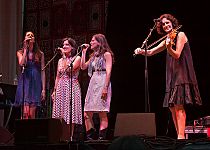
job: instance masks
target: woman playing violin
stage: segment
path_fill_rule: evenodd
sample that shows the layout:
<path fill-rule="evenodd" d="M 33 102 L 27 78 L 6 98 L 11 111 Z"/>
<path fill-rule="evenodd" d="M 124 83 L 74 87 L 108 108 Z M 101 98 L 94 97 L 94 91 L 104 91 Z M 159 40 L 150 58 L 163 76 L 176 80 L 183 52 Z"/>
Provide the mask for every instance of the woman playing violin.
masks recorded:
<path fill-rule="evenodd" d="M 202 101 L 200 95 L 197 81 L 196 76 L 193 65 L 193 62 L 191 54 L 189 42 L 184 32 L 178 32 L 175 30 L 178 26 L 178 21 L 175 17 L 170 14 L 164 14 L 160 16 L 160 20 L 157 24 L 157 32 L 163 35 L 167 35 L 165 40 L 163 40 L 160 44 L 155 47 L 148 50 L 147 53 L 148 56 L 151 56 L 160 52 L 167 49 L 166 64 L 166 85 L 165 96 L 163 104 L 163 107 L 168 107 L 171 112 L 178 139 L 185 139 L 186 112 L 184 106 L 187 104 L 194 104 L 201 105 Z M 137 48 L 134 52 L 136 54 L 140 54 L 144 55 L 146 51 L 140 48 Z"/>

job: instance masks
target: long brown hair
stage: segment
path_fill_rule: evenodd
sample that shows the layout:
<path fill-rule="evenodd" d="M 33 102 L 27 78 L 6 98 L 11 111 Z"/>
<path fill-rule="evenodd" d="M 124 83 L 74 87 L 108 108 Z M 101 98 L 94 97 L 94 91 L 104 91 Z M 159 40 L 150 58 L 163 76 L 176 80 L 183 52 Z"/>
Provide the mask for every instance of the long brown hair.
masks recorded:
<path fill-rule="evenodd" d="M 97 40 L 100 44 L 99 53 L 99 55 L 103 55 L 106 51 L 107 52 L 111 53 L 112 59 L 113 64 L 114 62 L 114 54 L 111 49 L 109 45 L 105 36 L 106 35 L 100 34 L 96 34 L 92 36 L 96 39 L 96 42 Z"/>
<path fill-rule="evenodd" d="M 37 42 L 35 41 L 33 44 L 33 50 L 32 51 L 34 55 L 34 61 L 37 62 L 41 62 L 42 53 L 39 47 Z M 24 52 L 23 47 L 23 43 L 21 43 L 20 49 L 17 50 L 22 54 L 23 54 L 23 50 Z M 27 31 L 25 35 L 30 32 L 34 35 L 34 33 L 30 31 L 28 31 L 28 33 Z"/>

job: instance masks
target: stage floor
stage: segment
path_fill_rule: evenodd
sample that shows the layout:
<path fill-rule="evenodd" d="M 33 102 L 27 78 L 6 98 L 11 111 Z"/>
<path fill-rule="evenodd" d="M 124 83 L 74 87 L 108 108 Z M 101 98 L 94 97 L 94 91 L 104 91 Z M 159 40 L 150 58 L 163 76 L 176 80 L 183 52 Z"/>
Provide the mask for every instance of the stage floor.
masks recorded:
<path fill-rule="evenodd" d="M 46 119 L 19 120 L 16 120 L 15 125 L 14 132 L 9 132 L 6 128 L 0 127 L 0 150 L 139 150 L 143 149 L 148 150 L 174 150 L 197 149 L 210 150 L 210 140 L 207 136 L 207 132 L 200 132 L 205 130 L 199 130 L 199 132 L 194 132 L 194 130 L 187 130 L 188 135 L 188 139 L 184 140 L 179 140 L 166 136 L 146 136 L 143 134 L 139 135 L 132 135 L 134 132 L 128 136 L 121 135 L 116 137 L 114 133 L 114 130 L 110 130 L 108 138 L 109 140 L 100 141 L 100 140 L 84 141 L 83 128 L 78 126 L 75 131 L 76 139 L 80 139 L 73 142 L 69 142 L 62 139 L 70 139 L 63 133 L 67 133 L 63 119 L 44 118 Z M 131 131 L 129 127 L 127 130 L 124 126 L 122 129 Z"/>
<path fill-rule="evenodd" d="M 90 141 L 65 142 L 55 143 L 41 143 L 9 144 L 1 143 L 0 148 L 0 150 L 139 150 L 143 149 L 148 150 L 187 150 L 189 149 L 210 150 L 210 140 L 206 138 L 202 138 L 182 140 L 178 140 L 167 137 L 154 137 L 138 136 L 135 135 L 131 136 L 127 136 L 117 137 L 111 141 L 100 141 L 96 140 Z"/>

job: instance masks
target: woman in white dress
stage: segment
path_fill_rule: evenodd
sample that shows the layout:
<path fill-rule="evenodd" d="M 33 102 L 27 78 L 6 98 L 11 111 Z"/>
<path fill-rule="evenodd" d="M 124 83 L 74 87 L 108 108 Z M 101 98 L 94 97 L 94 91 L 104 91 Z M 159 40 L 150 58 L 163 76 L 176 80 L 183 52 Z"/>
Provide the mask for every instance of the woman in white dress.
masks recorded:
<path fill-rule="evenodd" d="M 110 79 L 112 67 L 112 65 L 114 61 L 114 57 L 113 53 L 110 48 L 105 36 L 102 34 L 95 34 L 92 38 L 90 44 L 84 44 L 82 52 L 81 67 L 82 71 L 88 68 L 88 75 L 91 77 L 86 95 L 84 109 L 84 113 L 86 132 L 87 140 L 91 140 L 93 138 L 93 134 L 95 131 L 94 124 L 92 118 L 94 113 L 98 113 L 99 115 L 100 121 L 99 136 L 99 140 L 102 140 L 106 138 L 106 134 L 108 125 L 108 119 L 107 114 L 110 110 L 111 94 L 111 84 Z M 85 56 L 86 58 L 86 53 L 89 47 L 93 50 L 93 52 L 90 57 L 88 61 L 86 61 Z"/>

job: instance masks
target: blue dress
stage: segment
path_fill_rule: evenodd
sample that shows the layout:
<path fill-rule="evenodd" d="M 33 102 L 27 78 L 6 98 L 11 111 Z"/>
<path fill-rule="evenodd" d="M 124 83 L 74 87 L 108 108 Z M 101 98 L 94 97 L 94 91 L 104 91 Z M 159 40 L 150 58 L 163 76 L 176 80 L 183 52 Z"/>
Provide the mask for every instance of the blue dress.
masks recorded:
<path fill-rule="evenodd" d="M 36 106 L 40 106 L 41 100 L 42 83 L 41 76 L 41 62 L 39 62 L 32 60 L 28 60 L 25 68 L 23 73 L 20 74 L 18 78 L 18 84 L 16 92 L 15 102 L 14 104 L 15 106 L 19 106 L 23 104 L 23 99 L 25 104 L 25 105 Z M 24 93 L 23 91 L 24 88 Z M 23 96 L 24 94 L 24 98 Z"/>

